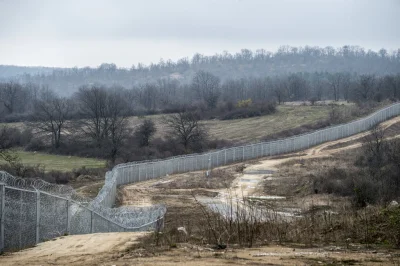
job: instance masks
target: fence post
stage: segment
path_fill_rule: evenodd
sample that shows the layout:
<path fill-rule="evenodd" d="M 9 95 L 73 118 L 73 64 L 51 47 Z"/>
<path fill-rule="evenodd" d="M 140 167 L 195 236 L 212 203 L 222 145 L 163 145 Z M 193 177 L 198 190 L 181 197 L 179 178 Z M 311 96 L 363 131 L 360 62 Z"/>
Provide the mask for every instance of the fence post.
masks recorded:
<path fill-rule="evenodd" d="M 69 200 L 67 200 L 67 205 L 66 209 L 67 215 L 67 226 L 66 230 L 67 234 L 70 234 L 70 222 L 69 207 Z"/>
<path fill-rule="evenodd" d="M 93 212 L 94 211 L 90 210 L 90 233 L 93 233 Z"/>
<path fill-rule="evenodd" d="M 225 166 L 227 164 L 226 160 L 226 156 L 227 150 L 225 149 L 224 159 L 225 161 Z"/>
<path fill-rule="evenodd" d="M 36 244 L 38 244 L 40 240 L 40 207 L 40 191 L 37 190 L 36 193 Z"/>
<path fill-rule="evenodd" d="M 20 195 L 19 218 L 19 236 L 19 249 L 22 249 L 22 227 L 23 221 L 22 217 L 23 211 L 22 213 L 23 201 L 23 194 L 22 190 L 19 190 Z"/>
<path fill-rule="evenodd" d="M 3 252 L 4 248 L 5 241 L 4 237 L 5 237 L 4 233 L 5 215 L 5 184 L 0 184 L 1 196 L 0 202 L 1 204 L 0 223 L 0 252 Z"/>

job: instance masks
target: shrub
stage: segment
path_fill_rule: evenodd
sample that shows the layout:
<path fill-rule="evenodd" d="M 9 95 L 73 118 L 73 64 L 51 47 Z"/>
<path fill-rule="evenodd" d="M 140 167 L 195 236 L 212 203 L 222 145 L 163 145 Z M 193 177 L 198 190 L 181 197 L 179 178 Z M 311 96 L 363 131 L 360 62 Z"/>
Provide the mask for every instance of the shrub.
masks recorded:
<path fill-rule="evenodd" d="M 271 114 L 275 112 L 276 112 L 276 104 L 272 102 L 268 102 L 262 104 L 252 105 L 247 107 L 237 108 L 233 110 L 228 112 L 221 116 L 221 120 L 228 120 L 246 118 L 254 117 L 258 116 Z"/>
<path fill-rule="evenodd" d="M 41 151 L 46 149 L 46 147 L 42 140 L 36 138 L 32 138 L 29 143 L 25 146 L 25 150 L 28 151 Z"/>
<path fill-rule="evenodd" d="M 247 108 L 251 106 L 252 104 L 252 100 L 250 97 L 249 99 L 243 100 L 238 101 L 236 105 L 237 108 Z"/>

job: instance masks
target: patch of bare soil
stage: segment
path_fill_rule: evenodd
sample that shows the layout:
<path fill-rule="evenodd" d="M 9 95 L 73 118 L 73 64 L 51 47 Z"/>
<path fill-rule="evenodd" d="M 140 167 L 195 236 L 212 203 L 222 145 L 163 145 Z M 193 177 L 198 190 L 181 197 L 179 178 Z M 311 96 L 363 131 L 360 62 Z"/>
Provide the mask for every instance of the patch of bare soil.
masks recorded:
<path fill-rule="evenodd" d="M 142 246 L 138 241 L 147 233 L 110 233 L 106 234 L 100 234 L 82 235 L 62 237 L 55 240 L 42 243 L 34 248 L 11 254 L 6 254 L 0 257 L 0 264 L 5 266 L 14 265 L 88 265 L 174 265 L 226 265 L 230 264 L 237 265 L 398 265 L 400 254 L 398 250 L 365 249 L 358 246 L 354 246 L 344 249 L 333 246 L 322 248 L 287 247 L 276 245 L 237 249 L 231 247 L 224 250 L 214 250 L 207 246 L 199 246 L 185 243 L 177 245 L 173 248 L 169 247 Z"/>
<path fill-rule="evenodd" d="M 104 184 L 104 180 L 100 181 L 92 181 L 80 183 L 78 187 L 76 188 L 75 189 L 78 194 L 84 197 L 88 198 L 92 198 L 92 199 L 96 197 L 103 186 Z"/>
<path fill-rule="evenodd" d="M 173 179 L 171 179 L 168 181 L 158 182 L 152 186 L 156 188 L 179 189 L 189 189 L 198 188 L 213 189 L 217 189 L 230 188 L 231 184 L 235 178 L 238 174 L 234 169 L 230 168 L 223 169 L 214 169 L 208 177 L 204 172 L 191 172 L 182 174 Z"/>
<path fill-rule="evenodd" d="M 148 233 L 141 232 L 139 233 L 105 233 L 67 236 L 58 238 L 53 240 L 41 243 L 38 246 L 18 252 L 7 254 L 0 256 L 0 265 L 58 265 L 99 265 L 105 262 L 109 262 L 113 260 L 114 256 L 120 256 L 138 244 L 138 240 Z"/>

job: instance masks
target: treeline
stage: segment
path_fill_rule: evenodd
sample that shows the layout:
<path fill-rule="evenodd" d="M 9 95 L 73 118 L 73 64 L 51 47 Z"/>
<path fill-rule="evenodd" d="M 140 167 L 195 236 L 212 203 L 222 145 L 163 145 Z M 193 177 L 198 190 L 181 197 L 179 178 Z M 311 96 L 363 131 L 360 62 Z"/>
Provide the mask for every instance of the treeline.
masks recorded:
<path fill-rule="evenodd" d="M 24 176 L 27 168 L 22 165 L 18 157 L 11 152 L 12 148 L 20 147 L 28 151 L 43 151 L 52 153 L 85 157 L 94 157 L 107 159 L 111 166 L 117 163 L 149 159 L 162 158 L 178 155 L 204 151 L 217 148 L 217 143 L 208 138 L 208 132 L 200 122 L 201 117 L 199 112 L 193 111 L 183 111 L 165 116 L 163 120 L 164 128 L 163 137 L 154 138 L 157 128 L 152 120 L 145 119 L 132 125 L 129 116 L 129 103 L 120 89 L 93 86 L 91 87 L 82 87 L 73 98 L 63 98 L 51 93 L 44 93 L 34 104 L 34 109 L 31 115 L 33 121 L 27 123 L 22 128 L 0 125 L 0 158 L 9 164 L 7 169 L 19 176 Z M 75 115 L 80 117 L 72 120 L 67 120 Z"/>
<path fill-rule="evenodd" d="M 225 119 L 244 117 L 252 114 L 242 114 L 235 109 L 239 101 L 250 99 L 253 115 L 268 113 L 272 110 L 262 108 L 267 103 L 275 102 L 279 104 L 289 101 L 308 101 L 313 102 L 323 100 L 342 100 L 358 102 L 373 101 L 380 101 L 384 99 L 398 100 L 400 96 L 400 74 L 378 76 L 370 74 L 359 75 L 346 72 L 301 72 L 278 76 L 269 76 L 261 78 L 251 77 L 221 81 L 219 77 L 209 72 L 197 71 L 189 84 L 184 84 L 174 80 L 160 80 L 154 83 L 146 83 L 128 88 L 120 85 L 107 86 L 103 85 L 84 85 L 79 89 L 95 87 L 117 92 L 126 103 L 127 107 L 125 111 L 128 115 L 139 115 L 161 113 L 174 113 L 184 110 L 201 110 L 205 118 L 218 118 Z M 36 119 L 32 114 L 38 109 L 37 102 L 45 102 L 54 97 L 59 97 L 53 88 L 33 83 L 0 82 L 0 122 L 12 122 Z M 72 107 L 67 119 L 82 118 L 82 114 L 78 112 L 78 108 Z M 73 103 L 79 102 L 80 90 L 67 98 Z"/>
<path fill-rule="evenodd" d="M 111 86 L 116 84 L 128 88 L 142 84 L 164 82 L 177 82 L 181 84 L 190 84 L 196 72 L 200 70 L 210 72 L 217 76 L 223 81 L 230 79 L 250 78 L 262 78 L 266 76 L 285 75 L 289 73 L 308 72 L 343 72 L 382 75 L 398 73 L 400 68 L 400 50 L 389 52 L 382 48 L 377 52 L 359 47 L 347 45 L 339 48 L 327 47 L 323 48 L 306 46 L 300 47 L 282 46 L 274 53 L 261 49 L 254 52 L 245 48 L 235 55 L 227 52 L 210 56 L 199 54 L 194 55 L 191 59 L 183 58 L 175 62 L 170 60 L 162 60 L 155 64 L 145 65 L 141 63 L 134 65 L 129 69 L 125 68 L 119 68 L 114 64 L 103 64 L 97 68 L 84 67 L 80 68 L 55 69 L 51 72 L 46 71 L 39 74 L 26 74 L 20 75 L 14 80 L 27 84 L 31 83 L 49 86 L 59 93 L 66 96 L 76 92 L 80 86 L 93 83 Z M 18 73 L 14 69 L 12 73 Z"/>

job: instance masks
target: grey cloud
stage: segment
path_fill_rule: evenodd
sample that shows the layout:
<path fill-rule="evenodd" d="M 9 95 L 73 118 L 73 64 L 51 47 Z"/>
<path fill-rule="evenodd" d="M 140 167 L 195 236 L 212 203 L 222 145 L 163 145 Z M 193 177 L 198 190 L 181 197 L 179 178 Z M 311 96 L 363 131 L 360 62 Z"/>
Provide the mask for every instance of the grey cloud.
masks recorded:
<path fill-rule="evenodd" d="M 144 0 L 140 1 L 120 0 L 116 1 L 106 0 L 65 1 L 41 0 L 0 0 L 0 42 L 5 42 L 9 44 L 13 41 L 40 42 L 52 41 L 63 42 L 74 42 L 76 46 L 83 41 L 99 42 L 113 40 L 120 42 L 126 40 L 132 41 L 136 40 L 152 42 L 170 41 L 183 43 L 197 41 L 206 42 L 211 47 L 217 42 L 230 42 L 236 47 L 238 43 L 254 44 L 271 43 L 313 45 L 322 43 L 343 44 L 351 43 L 373 48 L 377 45 L 384 47 L 393 48 L 400 43 L 400 36 L 397 32 L 400 24 L 400 4 L 398 0 L 375 1 L 355 0 Z M 214 46 L 215 53 L 230 48 Z M 168 58 L 168 47 L 166 47 L 163 58 Z M 0 59 L 4 52 L 0 51 Z M 144 54 L 152 51 L 143 51 Z M 75 49 L 73 44 L 71 50 Z"/>

